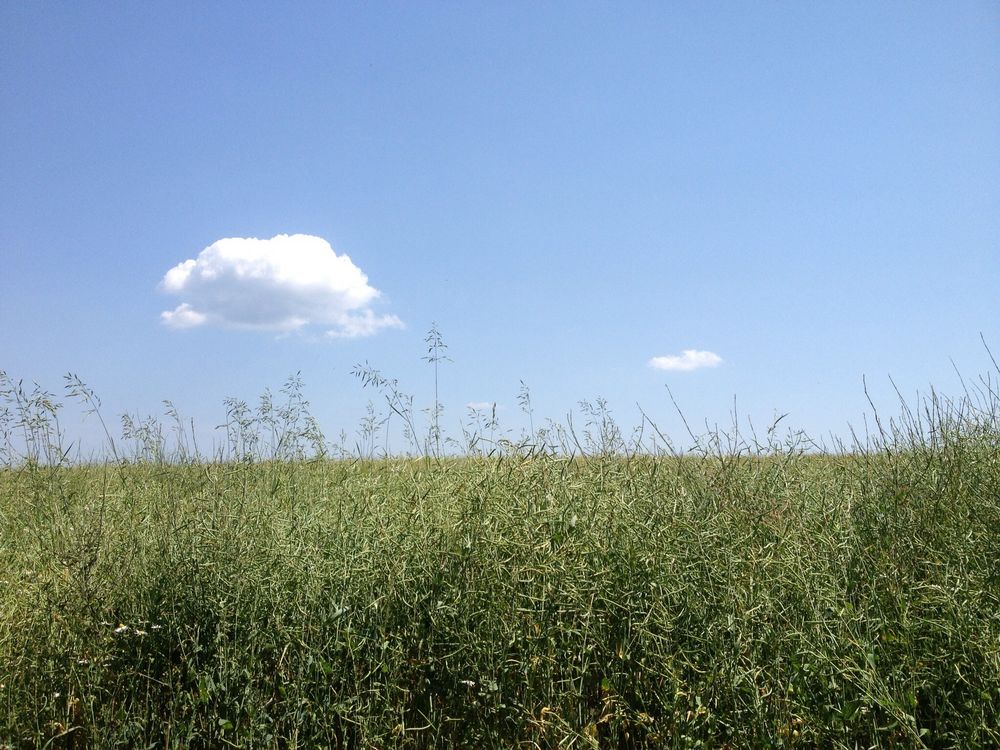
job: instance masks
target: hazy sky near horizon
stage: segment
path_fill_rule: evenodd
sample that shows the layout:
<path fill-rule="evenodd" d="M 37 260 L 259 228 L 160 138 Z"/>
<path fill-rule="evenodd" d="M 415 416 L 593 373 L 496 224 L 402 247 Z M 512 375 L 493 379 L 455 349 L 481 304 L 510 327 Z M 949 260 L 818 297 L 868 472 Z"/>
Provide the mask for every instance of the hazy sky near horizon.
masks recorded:
<path fill-rule="evenodd" d="M 530 386 L 537 417 L 560 419 L 581 400 L 603 396 L 626 427 L 637 423 L 636 402 L 674 435 L 682 428 L 664 388 L 668 386 L 694 425 L 726 423 L 733 405 L 762 425 L 777 413 L 814 436 L 845 433 L 867 407 L 862 377 L 877 401 L 892 404 L 891 376 L 906 395 L 933 386 L 947 393 L 992 367 L 979 335 L 1000 352 L 1000 6 L 996 2 L 772 3 L 40 3 L 0 4 L 0 370 L 58 391 L 64 372 L 76 372 L 101 395 L 108 413 L 162 414 L 166 398 L 206 430 L 222 421 L 224 397 L 254 398 L 298 370 L 326 433 L 354 433 L 369 397 L 350 369 L 365 361 L 397 379 L 423 409 L 434 400 L 423 336 L 435 320 L 453 359 L 440 369 L 444 428 L 454 436 L 469 404 L 497 403 L 506 426 L 520 428 L 517 393 L 522 380 Z"/>

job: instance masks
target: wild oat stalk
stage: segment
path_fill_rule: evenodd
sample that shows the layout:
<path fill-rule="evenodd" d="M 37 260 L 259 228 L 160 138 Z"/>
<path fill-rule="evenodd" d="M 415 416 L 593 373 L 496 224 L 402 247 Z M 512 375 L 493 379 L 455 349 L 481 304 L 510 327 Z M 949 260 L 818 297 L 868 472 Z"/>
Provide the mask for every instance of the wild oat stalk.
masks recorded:
<path fill-rule="evenodd" d="M 443 409 L 439 396 L 439 369 L 441 362 L 452 361 L 446 354 L 448 348 L 441 335 L 436 323 L 433 323 L 425 338 L 425 342 L 428 351 L 422 359 L 432 364 L 434 372 L 434 402 L 431 412 L 431 420 L 430 439 L 434 446 L 434 456 L 441 457 L 441 434 L 440 419 Z"/>

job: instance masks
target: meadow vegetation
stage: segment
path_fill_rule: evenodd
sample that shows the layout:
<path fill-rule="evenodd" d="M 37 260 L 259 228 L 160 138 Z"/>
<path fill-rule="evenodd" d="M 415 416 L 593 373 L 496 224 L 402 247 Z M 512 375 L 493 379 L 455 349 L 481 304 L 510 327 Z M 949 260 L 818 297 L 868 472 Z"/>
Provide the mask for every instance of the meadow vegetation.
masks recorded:
<path fill-rule="evenodd" d="M 355 374 L 379 395 L 351 450 L 325 443 L 296 379 L 255 407 L 228 401 L 224 451 L 205 458 L 171 405 L 168 424 L 127 416 L 103 463 L 75 464 L 63 447 L 54 395 L 1 378 L 3 467 L 0 471 L 0 748 L 438 747 L 609 748 L 953 748 L 1000 747 L 1000 401 L 995 381 L 986 376 L 955 401 L 932 395 L 845 449 L 820 452 L 800 435 L 711 433 L 676 451 L 651 421 L 626 441 L 603 402 L 583 405 L 581 429 L 549 423 L 516 441 L 495 440 L 495 415 L 472 414 L 456 450 L 448 452 L 436 392 L 427 435 L 419 437 L 411 401 L 393 382 L 365 364 Z M 67 391 L 100 416 L 98 399 L 82 382 L 70 376 Z M 399 455 L 384 455 L 390 419 L 408 442 Z M 442 361 L 441 341 L 430 341 L 434 367 Z M 532 421 L 527 389 L 520 399 Z"/>

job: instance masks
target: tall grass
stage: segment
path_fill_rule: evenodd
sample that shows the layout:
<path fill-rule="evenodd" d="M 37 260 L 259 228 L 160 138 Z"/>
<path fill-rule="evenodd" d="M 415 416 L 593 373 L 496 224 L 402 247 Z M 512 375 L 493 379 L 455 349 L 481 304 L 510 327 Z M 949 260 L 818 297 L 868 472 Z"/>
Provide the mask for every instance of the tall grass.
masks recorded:
<path fill-rule="evenodd" d="M 227 403 L 227 447 L 210 461 L 200 458 L 188 434 L 186 458 L 163 456 L 163 431 L 133 417 L 110 460 L 101 465 L 67 465 L 54 396 L 4 380 L 7 457 L 20 446 L 0 478 L 0 747 L 354 747 L 667 747 L 965 747 L 1000 747 L 1000 401 L 992 379 L 954 401 L 932 396 L 879 425 L 872 436 L 833 454 L 819 454 L 802 441 L 715 433 L 699 437 L 694 452 L 649 454 L 622 437 L 604 403 L 588 404 L 580 428 L 561 428 L 569 451 L 524 444 L 486 455 L 447 458 L 432 430 L 421 458 L 329 458 L 296 379 L 262 409 Z M 401 422 L 413 419 L 395 383 L 374 379 Z M 77 382 L 75 396 L 97 410 L 96 396 Z"/>

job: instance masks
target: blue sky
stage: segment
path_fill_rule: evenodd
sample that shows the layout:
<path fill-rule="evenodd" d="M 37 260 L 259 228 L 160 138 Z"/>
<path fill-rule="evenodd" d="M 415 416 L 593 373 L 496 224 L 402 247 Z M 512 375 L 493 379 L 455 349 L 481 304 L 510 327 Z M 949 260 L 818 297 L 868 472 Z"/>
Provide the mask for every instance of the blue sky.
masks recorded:
<path fill-rule="evenodd" d="M 969 378 L 991 367 L 979 335 L 1000 351 L 1000 6 L 993 2 L 917 3 L 77 3 L 0 5 L 0 369 L 55 390 L 67 370 L 79 373 L 103 398 L 107 413 L 160 414 L 165 397 L 205 429 L 220 423 L 227 395 L 250 399 L 299 370 L 324 430 L 354 432 L 369 396 L 349 371 L 364 360 L 397 378 L 423 408 L 433 401 L 432 372 L 422 357 L 426 330 L 436 320 L 452 355 L 440 372 L 445 429 L 454 434 L 469 402 L 497 402 L 508 427 L 520 427 L 516 396 L 522 379 L 530 386 L 537 414 L 560 419 L 580 400 L 603 396 L 624 425 L 637 423 L 636 402 L 674 435 L 681 429 L 664 386 L 668 385 L 694 424 L 728 422 L 733 403 L 760 424 L 778 412 L 814 436 L 845 433 L 866 408 L 862 376 L 878 402 L 892 403 L 891 375 L 907 395 L 930 386 L 956 393 L 955 365 Z M 225 238 L 272 238 L 286 234 L 321 238 L 329 245 L 299 256 L 296 243 L 214 245 Z M 685 349 L 711 353 L 698 360 L 715 366 L 679 371 L 651 367 L 652 358 L 681 356 Z M 202 263 L 186 284 L 164 285 L 167 272 L 188 259 Z M 197 314 L 185 328 L 162 317 L 185 303 Z M 258 260 L 248 283 L 244 251 Z"/>

